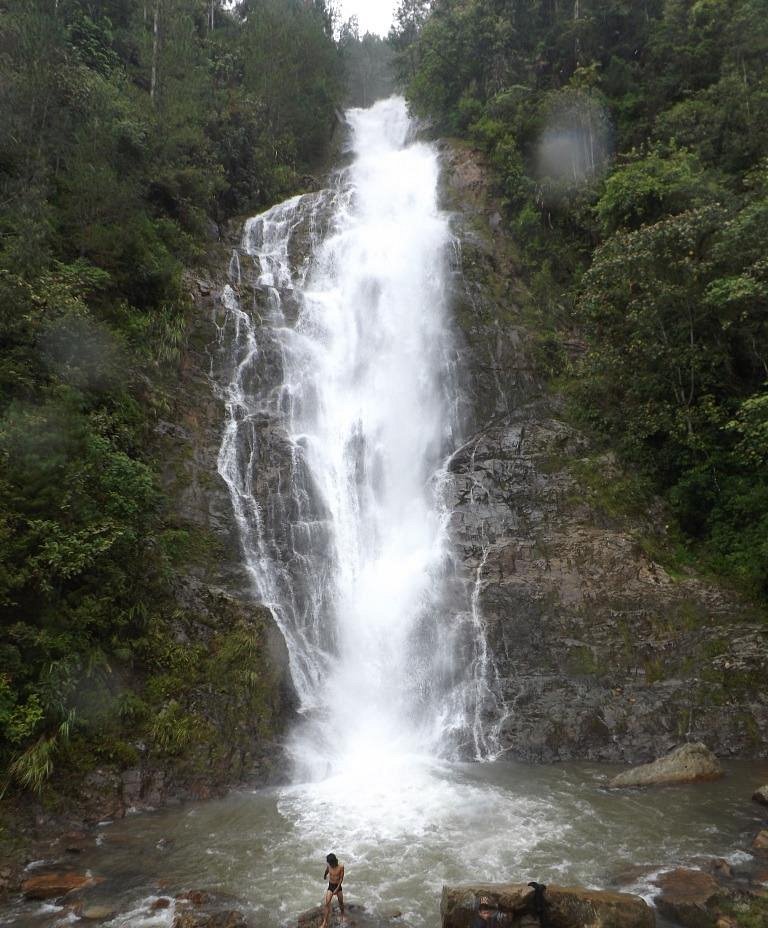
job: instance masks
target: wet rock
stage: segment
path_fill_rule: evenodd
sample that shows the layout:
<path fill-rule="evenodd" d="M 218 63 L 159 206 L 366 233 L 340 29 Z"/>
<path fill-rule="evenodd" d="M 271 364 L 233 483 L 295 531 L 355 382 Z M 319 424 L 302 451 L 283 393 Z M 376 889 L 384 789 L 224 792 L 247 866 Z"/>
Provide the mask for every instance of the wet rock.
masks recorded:
<path fill-rule="evenodd" d="M 173 928 L 248 928 L 248 921 L 242 912 L 235 910 L 208 913 L 192 912 L 183 912 L 174 916 Z"/>
<path fill-rule="evenodd" d="M 662 914 L 677 921 L 686 928 L 715 928 L 718 912 L 718 905 L 723 893 L 722 887 L 713 876 L 702 871 L 679 868 L 659 875 L 655 882 L 662 892 L 654 897 L 654 903 Z"/>
<path fill-rule="evenodd" d="M 391 921 L 397 916 L 389 916 L 381 917 L 367 911 L 364 906 L 356 904 L 345 904 L 345 917 L 342 924 L 339 908 L 335 904 L 332 908 L 329 923 L 330 928 L 392 928 Z M 297 928 L 320 928 L 324 917 L 324 909 L 321 905 L 300 914 L 297 920 Z"/>
<path fill-rule="evenodd" d="M 718 779 L 724 775 L 722 768 L 714 754 L 701 742 L 684 744 L 658 760 L 629 770 L 612 778 L 608 785 L 611 788 L 698 782 Z"/>
<path fill-rule="evenodd" d="M 179 901 L 186 901 L 197 907 L 200 907 L 212 901 L 212 897 L 210 893 L 202 890 L 190 890 L 179 894 L 175 897 Z"/>
<path fill-rule="evenodd" d="M 641 897 L 626 893 L 604 892 L 579 888 L 562 888 L 550 885 L 546 890 L 547 916 L 553 928 L 570 928 L 573 924 L 584 928 L 654 928 L 655 924 L 654 914 Z"/>
<path fill-rule="evenodd" d="M 646 877 L 656 869 L 646 864 L 642 865 L 633 864 L 625 862 L 615 866 L 611 871 L 608 881 L 609 885 L 615 887 L 626 886 L 634 883 Z"/>
<path fill-rule="evenodd" d="M 480 153 L 447 143 L 441 147 L 444 203 L 452 212 L 461 248 L 452 266 L 466 442 L 449 464 L 445 486 L 451 516 L 449 530 L 486 625 L 493 670 L 500 682 L 498 704 L 483 707 L 490 718 L 501 719 L 500 741 L 504 756 L 536 763 L 582 759 L 634 763 L 659 756 L 675 747 L 683 730 L 724 756 L 761 756 L 768 741 L 768 690 L 762 685 L 768 650 L 765 634 L 747 603 L 690 572 L 673 579 L 637 539 L 648 539 L 663 554 L 666 548 L 664 511 L 658 501 L 626 506 L 638 483 L 613 458 L 592 447 L 588 436 L 566 421 L 564 401 L 546 384 L 539 361 L 542 332 L 528 318 L 515 245 L 503 224 L 494 231 L 494 214 L 502 212 L 489 189 L 490 173 Z M 583 353 L 585 345 L 576 338 L 564 348 L 572 358 Z"/>
<path fill-rule="evenodd" d="M 545 914 L 549 928 L 654 928 L 655 922 L 653 912 L 642 898 L 630 894 L 590 890 L 579 887 L 564 887 L 548 885 L 544 893 Z M 455 887 L 444 887 L 441 902 L 442 928 L 469 928 L 476 915 L 480 897 L 488 897 L 494 907 L 506 916 L 506 924 L 518 928 L 537 921 L 535 893 L 527 884 L 474 884 Z"/>
<path fill-rule="evenodd" d="M 759 803 L 763 805 L 768 805 L 768 784 L 767 784 L 757 789 L 752 795 L 752 800 Z"/>
<path fill-rule="evenodd" d="M 171 906 L 171 899 L 166 897 L 160 897 L 152 902 L 150 906 L 150 910 L 154 912 L 155 911 L 166 909 Z"/>
<path fill-rule="evenodd" d="M 92 886 L 97 882 L 94 878 L 84 873 L 70 872 L 53 872 L 51 873 L 39 874 L 29 877 L 22 882 L 22 892 L 25 898 L 32 900 L 42 900 L 61 897 L 71 892 Z"/>
<path fill-rule="evenodd" d="M 81 907 L 78 913 L 80 918 L 89 921 L 105 921 L 112 918 L 115 914 L 115 909 L 105 905 L 92 905 Z"/>
<path fill-rule="evenodd" d="M 729 880 L 734 878 L 733 869 L 730 863 L 723 858 L 712 858 L 706 863 L 707 871 L 717 878 Z"/>
<path fill-rule="evenodd" d="M 763 855 L 768 854 L 768 829 L 763 829 L 758 832 L 753 841 L 751 846 L 753 851 L 758 853 L 762 856 Z"/>

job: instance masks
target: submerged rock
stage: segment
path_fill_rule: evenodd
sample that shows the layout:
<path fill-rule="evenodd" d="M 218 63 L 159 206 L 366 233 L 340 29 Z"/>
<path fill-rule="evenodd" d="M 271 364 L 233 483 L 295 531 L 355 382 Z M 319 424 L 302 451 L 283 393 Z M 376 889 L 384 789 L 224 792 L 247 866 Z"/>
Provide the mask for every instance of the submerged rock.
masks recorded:
<path fill-rule="evenodd" d="M 222 911 L 205 913 L 188 911 L 176 915 L 173 922 L 173 928 L 248 928 L 248 921 L 242 912 L 235 910 Z"/>
<path fill-rule="evenodd" d="M 612 778 L 608 785 L 611 788 L 681 783 L 688 783 L 718 779 L 724 775 L 723 771 L 715 755 L 701 742 L 685 744 L 653 762 L 636 767 Z"/>
<path fill-rule="evenodd" d="M 546 924 L 551 928 L 646 928 L 654 928 L 655 920 L 653 912 L 642 898 L 631 894 L 549 885 L 544 890 L 543 901 Z M 442 928 L 470 928 L 476 918 L 480 897 L 487 897 L 502 916 L 504 925 L 515 928 L 538 924 L 536 894 L 533 888 L 525 884 L 473 884 L 454 887 L 444 887 L 441 902 Z M 489 928 L 494 924 L 490 919 Z"/>
<path fill-rule="evenodd" d="M 87 874 L 75 872 L 57 872 L 34 875 L 24 880 L 21 887 L 24 897 L 31 900 L 42 900 L 58 898 L 76 890 L 84 889 L 96 884 L 99 880 Z"/>
<path fill-rule="evenodd" d="M 76 913 L 79 918 L 88 921 L 105 921 L 112 918 L 116 913 L 113 907 L 106 905 L 91 905 L 79 909 Z"/>

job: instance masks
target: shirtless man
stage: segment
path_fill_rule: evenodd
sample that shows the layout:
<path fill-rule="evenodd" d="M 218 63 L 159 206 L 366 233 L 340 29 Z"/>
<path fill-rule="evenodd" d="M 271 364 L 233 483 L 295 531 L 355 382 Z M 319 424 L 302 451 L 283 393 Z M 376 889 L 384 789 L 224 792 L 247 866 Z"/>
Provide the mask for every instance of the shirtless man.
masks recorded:
<path fill-rule="evenodd" d="M 340 908 L 342 919 L 344 915 L 344 905 L 343 898 L 342 883 L 344 876 L 344 866 L 340 864 L 335 854 L 331 853 L 326 856 L 327 866 L 324 875 L 324 879 L 328 878 L 328 887 L 324 896 L 324 914 L 321 928 L 327 928 L 330 917 L 333 897 L 337 896 Z"/>

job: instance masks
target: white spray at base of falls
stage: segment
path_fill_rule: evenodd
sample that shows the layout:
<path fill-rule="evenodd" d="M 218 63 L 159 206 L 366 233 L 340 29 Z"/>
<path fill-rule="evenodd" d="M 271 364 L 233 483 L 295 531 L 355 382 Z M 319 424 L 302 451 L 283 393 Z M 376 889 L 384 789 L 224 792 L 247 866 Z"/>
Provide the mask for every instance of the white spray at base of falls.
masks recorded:
<path fill-rule="evenodd" d="M 349 114 L 355 158 L 351 166 L 338 174 L 333 190 L 294 198 L 247 222 L 240 260 L 232 260 L 232 285 L 225 290 L 222 345 L 227 347 L 230 380 L 224 392 L 227 420 L 217 466 L 229 489 L 255 598 L 269 606 L 287 642 L 292 675 L 304 717 L 290 743 L 298 780 L 318 780 L 350 770 L 361 776 L 406 764 L 409 757 L 489 756 L 496 746 L 483 723 L 484 708 L 492 697 L 492 667 L 478 605 L 479 576 L 462 579 L 450 551 L 440 469 L 458 444 L 460 402 L 449 314 L 448 256 L 453 243 L 447 215 L 438 208 L 439 155 L 431 145 L 409 142 L 411 126 L 403 100 L 395 98 Z"/>

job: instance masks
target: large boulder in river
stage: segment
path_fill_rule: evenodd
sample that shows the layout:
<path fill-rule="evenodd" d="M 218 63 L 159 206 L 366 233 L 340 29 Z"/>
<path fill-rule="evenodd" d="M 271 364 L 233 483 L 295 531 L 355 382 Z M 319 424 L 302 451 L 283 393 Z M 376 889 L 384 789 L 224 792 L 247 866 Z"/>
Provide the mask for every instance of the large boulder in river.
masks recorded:
<path fill-rule="evenodd" d="M 719 914 L 720 902 L 725 894 L 723 888 L 713 876 L 700 870 L 679 868 L 662 874 L 654 881 L 662 890 L 654 899 L 657 909 L 665 916 L 688 928 L 715 928 Z"/>
<path fill-rule="evenodd" d="M 715 755 L 703 744 L 699 742 L 685 744 L 653 762 L 633 768 L 613 778 L 607 785 L 612 788 L 668 784 L 678 784 L 719 779 L 723 775 L 723 771 Z"/>
<path fill-rule="evenodd" d="M 768 805 L 768 784 L 766 784 L 757 789 L 752 795 L 752 800 L 759 803 L 763 805 Z"/>
<path fill-rule="evenodd" d="M 368 911 L 364 906 L 352 903 L 345 906 L 345 916 L 343 921 L 338 906 L 334 903 L 332 907 L 329 922 L 330 928 L 342 928 L 342 924 L 348 928 L 390 928 L 394 925 L 407 928 L 399 918 L 399 914 L 385 915 L 379 915 Z M 318 906 L 299 914 L 297 922 L 297 928 L 320 928 L 324 919 L 325 911 L 323 906 Z"/>
<path fill-rule="evenodd" d="M 654 928 L 655 921 L 654 913 L 642 898 L 629 894 L 592 890 L 579 887 L 563 887 L 550 885 L 545 888 L 543 899 L 547 925 L 551 928 Z M 526 884 L 473 884 L 443 888 L 441 903 L 442 928 L 470 928 L 477 914 L 481 897 L 487 897 L 491 905 L 503 915 L 505 928 L 516 928 L 530 925 L 537 912 L 535 891 Z"/>

